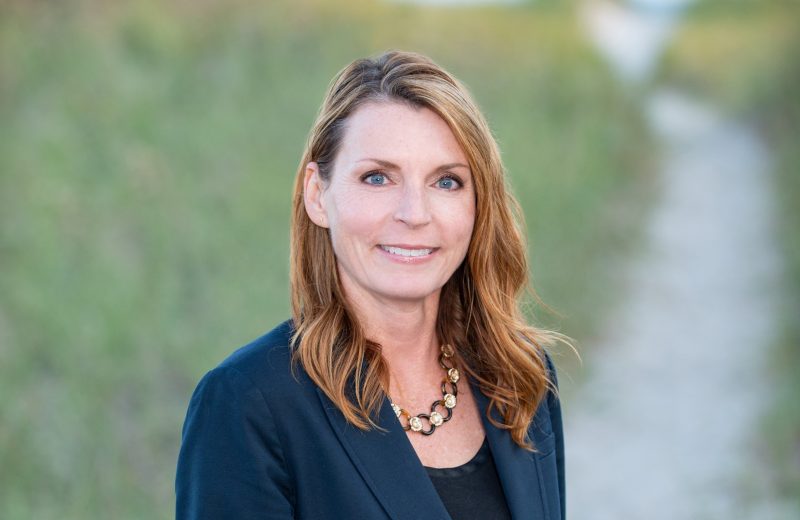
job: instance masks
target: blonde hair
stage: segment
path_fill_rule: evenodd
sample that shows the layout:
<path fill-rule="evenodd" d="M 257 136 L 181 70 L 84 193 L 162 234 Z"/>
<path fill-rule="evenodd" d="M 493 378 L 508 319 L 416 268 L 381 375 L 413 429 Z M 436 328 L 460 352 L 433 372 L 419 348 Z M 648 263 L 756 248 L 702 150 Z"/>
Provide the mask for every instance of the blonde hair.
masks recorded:
<path fill-rule="evenodd" d="M 551 385 L 542 347 L 562 338 L 559 334 L 526 325 L 519 309 L 519 298 L 528 285 L 528 269 L 518 204 L 506 188 L 504 169 L 497 146 L 486 121 L 464 86 L 430 59 L 415 53 L 391 51 L 376 57 L 356 60 L 339 72 L 330 85 L 309 137 L 298 169 L 293 198 L 290 269 L 292 312 L 296 331 L 292 341 L 293 358 L 338 407 L 349 422 L 362 430 L 377 426 L 373 419 L 384 398 L 389 375 L 378 344 L 367 338 L 344 294 L 338 277 L 335 257 L 327 229 L 315 225 L 307 215 L 303 200 L 303 181 L 306 164 L 317 162 L 323 179 L 327 180 L 341 143 L 348 116 L 367 102 L 400 102 L 427 108 L 438 114 L 449 126 L 468 159 L 475 187 L 476 213 L 472 237 L 466 258 L 442 289 L 437 320 L 438 340 L 455 345 L 460 366 L 490 399 L 489 418 L 496 426 L 509 430 L 516 444 L 530 449 L 527 429 L 540 402 Z M 492 417 L 492 408 L 500 412 L 501 423 Z"/>

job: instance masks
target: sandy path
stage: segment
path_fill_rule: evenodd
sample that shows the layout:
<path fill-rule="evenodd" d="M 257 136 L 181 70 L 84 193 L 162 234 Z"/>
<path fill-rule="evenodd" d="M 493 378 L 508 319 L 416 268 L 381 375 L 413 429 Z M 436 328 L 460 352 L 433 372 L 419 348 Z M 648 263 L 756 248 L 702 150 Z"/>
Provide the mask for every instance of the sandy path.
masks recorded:
<path fill-rule="evenodd" d="M 766 496 L 757 470 L 758 424 L 768 398 L 766 359 L 776 326 L 779 265 L 773 234 L 771 185 L 766 151 L 754 132 L 721 118 L 707 107 L 672 91 L 653 93 L 646 108 L 650 124 L 665 146 L 660 175 L 660 197 L 647 220 L 645 248 L 624 269 L 625 294 L 618 309 L 610 317 L 601 344 L 587 346 L 587 382 L 566 405 L 569 518 L 580 520 L 627 519 L 696 519 L 789 518 L 788 513 Z"/>

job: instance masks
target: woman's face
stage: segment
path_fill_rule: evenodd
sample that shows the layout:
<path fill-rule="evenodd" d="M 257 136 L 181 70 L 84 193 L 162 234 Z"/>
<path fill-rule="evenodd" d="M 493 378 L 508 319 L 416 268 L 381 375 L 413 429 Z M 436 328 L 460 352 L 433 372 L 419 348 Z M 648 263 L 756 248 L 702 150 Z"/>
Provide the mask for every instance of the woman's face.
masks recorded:
<path fill-rule="evenodd" d="M 305 201 L 308 214 L 317 225 L 329 228 L 341 281 L 348 298 L 365 299 L 417 301 L 435 297 L 464 259 L 469 245 L 475 218 L 475 197 L 472 176 L 465 155 L 445 121 L 428 108 L 414 108 L 398 102 L 373 102 L 360 107 L 347 119 L 345 133 L 328 182 L 322 181 L 316 163 L 308 163 L 305 180 Z"/>

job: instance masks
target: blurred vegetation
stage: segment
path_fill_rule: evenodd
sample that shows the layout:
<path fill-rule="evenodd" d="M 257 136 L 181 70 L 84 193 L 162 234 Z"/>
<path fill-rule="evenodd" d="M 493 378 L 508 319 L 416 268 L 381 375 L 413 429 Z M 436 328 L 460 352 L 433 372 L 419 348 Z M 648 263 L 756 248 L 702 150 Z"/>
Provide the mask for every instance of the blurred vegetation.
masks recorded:
<path fill-rule="evenodd" d="M 763 429 L 779 492 L 787 498 L 800 501 L 800 232 L 800 145 L 800 30 L 800 4 L 792 1 L 731 2 L 723 0 L 705 0 L 698 3 L 688 14 L 665 61 L 663 77 L 723 104 L 731 113 L 759 127 L 774 155 L 775 192 L 778 198 L 778 230 L 785 260 L 786 300 L 782 308 L 780 339 L 772 357 L 775 375 L 773 384 L 776 400 L 768 410 Z"/>
<path fill-rule="evenodd" d="M 4 518 L 170 518 L 173 514 L 173 478 L 182 421 L 191 392 L 200 376 L 233 350 L 288 317 L 288 218 L 291 187 L 304 140 L 329 79 L 350 60 L 394 47 L 427 53 L 471 86 L 497 134 L 515 191 L 528 217 L 535 284 L 544 300 L 566 317 L 536 311 L 548 322 L 580 340 L 590 333 L 608 299 L 603 263 L 624 246 L 637 221 L 629 216 L 646 190 L 646 134 L 635 111 L 620 95 L 609 74 L 582 38 L 569 5 L 547 2 L 534 6 L 447 9 L 365 2 L 144 1 L 124 3 L 93 1 L 72 2 L 10 1 L 0 4 L 0 465 L 0 516 Z"/>

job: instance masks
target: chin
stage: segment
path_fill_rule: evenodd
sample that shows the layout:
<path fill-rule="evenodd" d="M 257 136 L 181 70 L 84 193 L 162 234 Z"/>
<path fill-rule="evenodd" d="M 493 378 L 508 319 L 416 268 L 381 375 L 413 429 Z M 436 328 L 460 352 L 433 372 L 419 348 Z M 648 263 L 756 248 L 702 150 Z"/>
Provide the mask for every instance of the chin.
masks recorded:
<path fill-rule="evenodd" d="M 415 287 L 399 282 L 382 292 L 385 298 L 402 301 L 413 302 L 423 301 L 440 292 L 442 286 Z"/>

